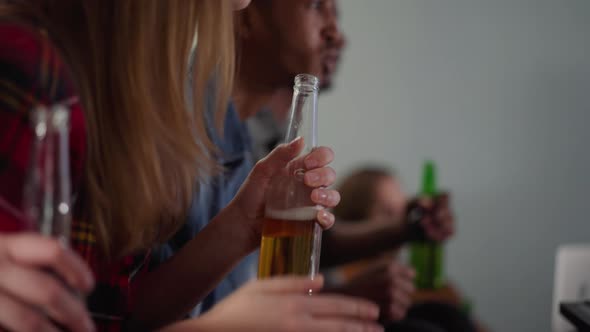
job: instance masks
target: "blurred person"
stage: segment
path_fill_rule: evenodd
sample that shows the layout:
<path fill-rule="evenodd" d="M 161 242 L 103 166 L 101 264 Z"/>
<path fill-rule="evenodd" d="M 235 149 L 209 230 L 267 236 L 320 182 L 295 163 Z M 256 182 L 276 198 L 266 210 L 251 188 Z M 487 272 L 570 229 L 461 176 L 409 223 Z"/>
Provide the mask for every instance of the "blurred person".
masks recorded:
<path fill-rule="evenodd" d="M 399 260 L 399 247 L 351 264 L 345 265 L 337 269 L 336 279 L 340 279 L 333 288 L 341 293 L 368 298 L 380 304 L 382 317 L 389 331 L 475 331 L 473 324 L 468 317 L 461 312 L 459 307 L 460 303 L 447 303 L 443 301 L 429 301 L 414 303 L 412 298 L 414 294 L 413 281 L 413 270 Z M 405 216 L 415 202 L 411 200 L 402 189 L 400 182 L 392 172 L 382 168 L 363 168 L 354 172 L 343 180 L 339 188 L 342 198 L 341 204 L 333 209 L 338 220 L 345 220 L 349 223 L 379 223 L 383 221 L 398 223 L 400 228 L 410 227 L 405 221 Z M 448 194 L 443 194 L 431 203 L 431 211 L 436 211 L 438 215 L 431 218 L 453 218 L 449 206 Z M 418 229 L 415 237 L 421 236 Z M 433 210 L 433 206 L 439 206 L 439 209 Z M 392 321 L 398 321 L 393 324 L 386 324 Z"/>
<path fill-rule="evenodd" d="M 254 0 L 252 6 L 238 15 L 238 71 L 233 97 L 241 118 L 246 120 L 254 158 L 262 158 L 283 139 L 292 92 L 290 77 L 301 72 L 307 72 L 319 76 L 323 92 L 332 88 L 333 80 L 346 40 L 338 24 L 338 2 L 333 0 L 307 1 L 290 1 Z M 321 267 L 327 267 L 381 254 L 395 249 L 414 238 L 417 233 L 424 233 L 427 238 L 437 241 L 444 241 L 454 233 L 454 223 L 448 207 L 448 197 L 443 195 L 439 198 L 444 204 L 435 206 L 434 216 L 442 214 L 443 218 L 424 218 L 419 229 L 409 227 L 404 213 L 370 217 L 375 219 L 367 223 L 340 223 L 323 235 Z M 382 318 L 386 321 L 400 320 L 405 317 L 413 290 L 414 273 L 411 268 L 394 264 L 386 269 L 376 268 L 378 273 L 373 273 L 362 282 L 386 282 L 391 291 L 386 302 L 381 305 Z M 364 283 L 356 282 L 330 290 L 364 297 Z M 422 199 L 414 199 L 414 203 L 428 208 L 431 203 Z M 345 208 L 346 202 L 339 206 Z M 380 290 L 379 295 L 386 293 Z"/>
<path fill-rule="evenodd" d="M 217 167 L 211 156 L 203 118 L 205 88 L 216 75 L 217 108 L 224 108 L 233 74 L 231 7 L 244 7 L 249 1 L 208 0 L 108 1 L 46 0 L 0 1 L 0 83 L 0 199 L 0 329 L 12 331 L 56 331 L 62 328 L 75 331 L 138 329 L 150 330 L 169 324 L 186 314 L 237 262 L 259 244 L 264 189 L 274 173 L 283 172 L 288 162 L 302 163 L 308 177 L 315 175 L 321 178 L 312 187 L 328 186 L 333 180 L 333 170 L 327 167 L 333 156 L 328 148 L 319 148 L 302 159 L 293 160 L 302 148 L 301 139 L 280 146 L 256 165 L 232 202 L 217 217 L 169 261 L 147 272 L 151 248 L 172 235 L 184 218 L 196 179 L 208 179 Z M 202 317 L 166 327 L 168 331 L 227 331 L 239 329 L 262 331 L 379 330 L 371 321 L 377 316 L 377 308 L 366 301 L 339 296 L 306 296 L 308 289 L 321 289 L 321 279 L 313 281 L 297 278 L 282 278 L 249 284 Z M 73 207 L 72 251 L 55 241 L 32 233 L 22 210 L 23 190 L 33 133 L 30 123 L 30 110 L 39 105 L 52 105 L 67 102 L 71 111 L 70 152 L 72 188 L 77 198 Z M 194 78 L 193 105 L 186 104 L 185 75 L 196 31 L 198 44 Z M 322 194 L 338 198 L 338 192 L 317 188 L 311 198 L 317 203 L 331 208 L 337 200 L 322 199 Z M 88 302 L 97 326 L 92 325 L 89 313 L 76 293 L 87 294 L 97 282 Z M 333 224 L 332 214 L 318 211 L 318 221 L 326 228 Z"/>
<path fill-rule="evenodd" d="M 284 129 L 292 94 L 292 77 L 298 73 L 305 72 L 320 77 L 322 92 L 331 89 L 333 85 L 333 78 L 338 67 L 342 52 L 346 44 L 346 39 L 338 24 L 339 14 L 337 0 L 282 1 L 264 0 L 254 0 L 251 6 L 237 15 L 238 68 L 233 95 L 233 100 L 240 117 L 246 120 L 254 158 L 258 159 L 263 157 L 284 138 Z M 338 225 L 326 234 L 322 254 L 322 264 L 331 265 L 372 255 L 396 246 L 408 240 L 408 230 L 385 222 L 363 225 Z M 427 220 L 425 227 L 429 236 L 437 240 L 444 240 L 453 233 L 453 225 L 450 219 L 445 219 L 444 225 L 433 225 L 431 220 Z M 357 244 L 355 248 L 349 248 L 350 241 Z"/>
<path fill-rule="evenodd" d="M 298 72 L 307 72 L 319 76 L 323 91 L 331 89 L 343 50 L 346 44 L 346 39 L 339 26 L 338 2 L 333 0 L 298 1 L 294 0 L 277 1 L 267 0 L 254 0 L 251 6 L 237 15 L 238 69 L 233 95 L 233 99 L 241 117 L 247 121 L 255 158 L 263 158 L 284 136 L 284 124 L 291 100 L 292 92 L 292 77 Z M 329 266 L 373 255 L 397 247 L 410 239 L 411 233 L 403 223 L 392 223 L 389 219 L 373 223 L 349 225 L 340 224 L 324 234 L 322 253 L 322 266 Z M 427 219 L 423 224 L 428 236 L 432 239 L 442 241 L 448 238 L 453 232 L 452 217 L 437 221 L 443 224 L 435 224 L 435 220 Z M 391 218 L 405 218 L 401 214 Z"/>

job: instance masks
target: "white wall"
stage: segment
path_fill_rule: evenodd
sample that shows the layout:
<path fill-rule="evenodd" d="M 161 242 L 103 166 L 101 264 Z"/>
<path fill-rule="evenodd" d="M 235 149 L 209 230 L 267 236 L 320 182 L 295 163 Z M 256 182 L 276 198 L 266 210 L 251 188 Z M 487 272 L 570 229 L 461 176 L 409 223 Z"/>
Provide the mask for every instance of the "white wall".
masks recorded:
<path fill-rule="evenodd" d="M 549 331 L 554 252 L 557 245 L 566 242 L 590 242 L 590 222 L 587 211 L 590 206 L 590 155 L 588 146 L 590 119 L 590 0 L 341 0 L 342 26 L 350 42 L 334 90 L 320 98 L 320 142 L 335 148 L 337 155 L 336 168 L 340 175 L 367 161 L 387 163 L 399 170 L 408 190 L 417 189 L 421 164 L 425 157 L 435 158 L 439 166 L 441 186 L 452 189 L 458 220 L 458 234 L 448 247 L 448 274 L 474 300 L 477 313 L 496 331 Z"/>

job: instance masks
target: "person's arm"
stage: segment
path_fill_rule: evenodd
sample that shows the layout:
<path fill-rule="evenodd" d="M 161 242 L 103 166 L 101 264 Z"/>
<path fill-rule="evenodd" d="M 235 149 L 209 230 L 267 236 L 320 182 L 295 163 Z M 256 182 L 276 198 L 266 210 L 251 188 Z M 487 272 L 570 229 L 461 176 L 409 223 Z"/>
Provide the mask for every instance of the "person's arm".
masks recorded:
<path fill-rule="evenodd" d="M 378 262 L 367 268 L 351 279 L 337 285 L 323 289 L 324 293 L 333 293 L 363 298 L 378 304 L 380 308 L 380 319 L 386 322 L 397 321 L 405 318 L 407 311 L 412 304 L 412 296 L 415 290 L 413 283 L 415 275 L 415 271 L 410 267 L 395 261 L 385 262 Z"/>
<path fill-rule="evenodd" d="M 403 221 L 384 220 L 380 221 L 364 221 L 352 223 L 340 222 L 332 229 L 324 234 L 322 249 L 322 267 L 328 267 L 374 256 L 387 250 L 397 249 L 408 241 L 423 239 L 438 242 L 445 242 L 455 233 L 454 218 L 450 204 L 450 195 L 444 191 L 433 200 L 426 198 L 416 198 L 408 203 L 405 216 Z"/>
<path fill-rule="evenodd" d="M 318 294 L 313 296 L 308 295 L 309 290 L 319 291 L 322 284 L 322 277 L 311 280 L 306 277 L 283 277 L 255 281 L 248 283 L 205 314 L 197 318 L 173 324 L 165 328 L 159 332 L 221 332 L 255 331 L 260 332 L 280 332 L 295 331 L 302 332 L 323 331 L 327 332 L 356 331 L 378 332 L 384 329 L 374 321 L 378 318 L 378 307 L 369 301 L 358 298 L 339 295 Z"/>
<path fill-rule="evenodd" d="M 138 280 L 133 288 L 135 306 L 133 316 L 138 318 L 132 322 L 134 328 L 140 330 L 155 326 L 160 326 L 168 321 L 180 318 L 204 298 L 239 261 L 255 248 L 257 243 L 253 242 L 249 233 L 243 232 L 241 228 L 227 227 L 233 224 L 230 220 L 238 220 L 243 217 L 236 214 L 230 209 L 225 209 L 178 252 L 174 256 L 152 272 Z"/>
<path fill-rule="evenodd" d="M 162 326 L 180 318 L 205 297 L 231 268 L 242 258 L 257 247 L 260 241 L 266 189 L 272 177 L 280 172 L 285 172 L 289 163 L 299 154 L 303 147 L 302 140 L 296 140 L 290 144 L 278 146 L 271 154 L 256 165 L 233 201 L 169 261 L 135 281 L 132 289 L 133 297 L 132 327 L 138 330 L 151 330 Z M 338 192 L 322 188 L 332 184 L 335 178 L 334 170 L 325 166 L 333 160 L 333 154 L 330 149 L 321 147 L 316 149 L 303 159 L 298 159 L 293 162 L 301 162 L 300 168 L 305 168 L 305 184 L 316 189 L 312 191 L 311 197 L 314 203 L 328 207 L 333 207 L 339 202 Z M 317 216 L 318 221 L 324 228 L 328 228 L 333 224 L 334 216 L 326 210 L 320 210 Z M 319 175 L 319 180 L 311 182 L 312 175 Z"/>
<path fill-rule="evenodd" d="M 339 221 L 333 228 L 324 233 L 322 241 L 322 252 L 321 261 L 322 267 L 329 267 L 377 255 L 384 251 L 398 248 L 411 239 L 411 233 L 407 223 L 403 222 L 381 221 L 362 222 L 352 223 Z"/>
<path fill-rule="evenodd" d="M 47 238 L 37 234 L 23 233 L 7 234 L 0 233 L 0 330 L 19 331 L 58 331 L 57 325 L 68 331 L 94 331 L 95 327 L 81 299 L 93 288 L 94 280 L 91 272 L 88 267 L 78 256 L 55 240 Z"/>

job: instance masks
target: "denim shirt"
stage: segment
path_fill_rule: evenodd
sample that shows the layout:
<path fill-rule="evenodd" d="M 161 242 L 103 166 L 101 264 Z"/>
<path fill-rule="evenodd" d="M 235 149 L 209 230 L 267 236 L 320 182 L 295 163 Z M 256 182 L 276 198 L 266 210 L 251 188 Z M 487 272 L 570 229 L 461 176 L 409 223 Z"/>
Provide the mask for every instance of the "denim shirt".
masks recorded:
<path fill-rule="evenodd" d="M 206 117 L 210 137 L 219 150 L 217 161 L 223 168 L 222 173 L 204 183 L 200 183 L 192 201 L 186 222 L 173 238 L 159 250 L 156 260 L 163 261 L 170 257 L 187 243 L 200 231 L 232 200 L 247 177 L 254 164 L 247 126 L 240 120 L 233 103 L 229 103 L 224 126 L 223 137 L 220 137 L 214 128 L 212 116 Z M 210 309 L 217 303 L 248 281 L 256 277 L 258 256 L 258 252 L 254 252 L 243 259 L 192 312 L 192 316 L 198 315 Z"/>

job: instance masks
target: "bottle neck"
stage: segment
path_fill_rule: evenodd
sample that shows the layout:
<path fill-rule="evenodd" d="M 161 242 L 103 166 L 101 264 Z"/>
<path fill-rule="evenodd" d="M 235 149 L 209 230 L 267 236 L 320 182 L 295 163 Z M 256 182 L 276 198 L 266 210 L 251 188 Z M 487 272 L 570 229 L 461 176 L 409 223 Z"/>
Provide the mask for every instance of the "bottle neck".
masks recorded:
<path fill-rule="evenodd" d="M 290 114 L 290 119 L 287 134 L 285 140 L 286 142 L 290 142 L 298 137 L 302 137 L 304 140 L 305 147 L 302 153 L 307 153 L 309 152 L 318 145 L 317 124 L 317 102 L 318 92 L 317 88 L 303 85 L 295 85 Z"/>

